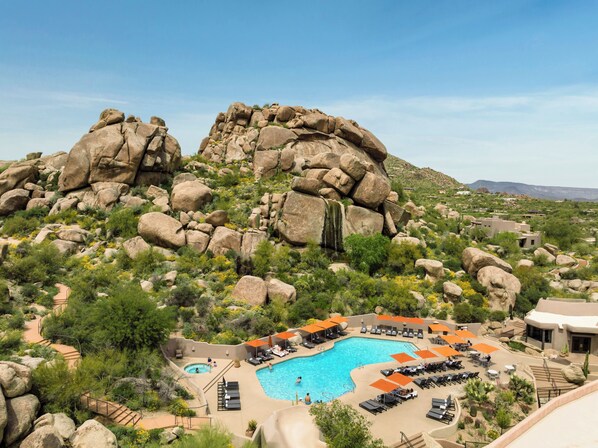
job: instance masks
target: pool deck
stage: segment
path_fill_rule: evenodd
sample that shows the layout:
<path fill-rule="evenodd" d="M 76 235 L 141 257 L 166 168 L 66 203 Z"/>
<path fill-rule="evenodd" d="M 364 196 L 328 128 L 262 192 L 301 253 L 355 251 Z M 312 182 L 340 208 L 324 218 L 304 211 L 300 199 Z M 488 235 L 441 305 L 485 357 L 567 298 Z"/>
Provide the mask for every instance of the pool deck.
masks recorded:
<path fill-rule="evenodd" d="M 379 370 L 398 367 L 398 363 L 392 359 L 388 362 L 366 365 L 353 370 L 351 376 L 356 386 L 355 390 L 338 398 L 341 402 L 349 404 L 368 419 L 372 424 L 372 434 L 383 439 L 386 444 L 391 444 L 400 440 L 400 431 L 410 435 L 445 427 L 444 424 L 428 419 L 425 416 L 430 407 L 431 398 L 444 398 L 450 394 L 458 396 L 463 384 L 450 385 L 423 390 L 414 384 L 408 386 L 417 391 L 419 396 L 378 415 L 372 415 L 358 406 L 360 402 L 373 398 L 381 392 L 369 386 L 372 382 L 383 377 Z M 267 397 L 254 371 L 268 366 L 255 367 L 242 360 L 240 368 L 231 368 L 225 375 L 226 381 L 239 381 L 242 409 L 238 411 L 217 411 L 217 386 L 205 392 L 211 415 L 236 434 L 244 434 L 249 420 L 255 419 L 259 424 L 268 418 L 274 411 L 292 406 L 291 401 L 277 400 Z M 514 363 L 519 366 L 528 365 L 542 365 L 541 359 L 505 350 L 496 340 L 479 337 L 471 342 L 485 342 L 501 348 L 492 354 L 493 364 L 490 368 L 501 372 L 497 381 L 507 383 L 509 378 L 505 371 L 505 365 Z M 360 334 L 359 328 L 347 329 L 349 335 L 339 340 L 354 336 L 414 343 L 420 350 L 434 347 L 430 340 L 431 335 L 426 334 L 424 339 L 393 337 L 382 335 Z M 218 366 L 209 373 L 186 376 L 197 386 L 202 388 L 224 369 L 231 359 L 216 359 Z M 333 347 L 335 341 L 329 341 L 311 350 L 304 347 L 298 347 L 298 351 L 283 358 L 276 357 L 272 362 L 274 369 L 278 363 L 299 357 L 309 356 L 319 353 L 319 349 L 327 350 Z M 480 371 L 480 377 L 487 381 L 486 368 L 474 365 L 467 357 L 461 357 L 466 371 Z M 206 358 L 185 358 L 174 361 L 181 368 L 188 364 L 196 362 L 206 362 Z M 519 367 L 517 374 L 530 379 Z M 431 363 L 445 358 L 431 359 Z M 418 363 L 414 361 L 408 364 Z"/>

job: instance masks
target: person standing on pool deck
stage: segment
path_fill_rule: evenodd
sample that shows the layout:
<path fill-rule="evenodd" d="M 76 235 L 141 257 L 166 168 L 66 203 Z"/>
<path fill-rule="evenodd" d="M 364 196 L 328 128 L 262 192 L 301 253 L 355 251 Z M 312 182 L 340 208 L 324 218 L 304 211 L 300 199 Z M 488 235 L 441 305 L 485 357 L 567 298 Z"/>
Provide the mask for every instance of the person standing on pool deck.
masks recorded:
<path fill-rule="evenodd" d="M 305 404 L 310 405 L 311 403 L 311 398 L 309 393 L 307 393 L 304 399 Z"/>

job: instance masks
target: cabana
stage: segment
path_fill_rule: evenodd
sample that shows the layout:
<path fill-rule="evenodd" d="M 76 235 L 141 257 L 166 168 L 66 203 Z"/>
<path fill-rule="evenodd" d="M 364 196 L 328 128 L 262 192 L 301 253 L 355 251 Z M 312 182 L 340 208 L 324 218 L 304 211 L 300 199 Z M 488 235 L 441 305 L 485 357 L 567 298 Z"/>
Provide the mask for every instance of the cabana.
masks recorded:
<path fill-rule="evenodd" d="M 371 384 L 370 385 L 370 386 L 378 389 L 384 391 L 382 392 L 388 393 L 396 389 L 397 389 L 397 384 L 391 382 L 384 379 L 378 379 L 378 380 Z"/>
<path fill-rule="evenodd" d="M 428 333 L 442 333 L 446 335 L 447 334 L 451 331 L 450 328 L 443 324 L 433 323 L 428 326 Z"/>
<path fill-rule="evenodd" d="M 284 348 L 286 349 L 288 345 L 288 340 L 297 336 L 296 334 L 289 331 L 284 331 L 286 332 L 277 333 L 279 334 L 274 335 L 274 338 L 277 338 L 285 341 L 285 345 Z"/>
<path fill-rule="evenodd" d="M 263 346 L 267 346 L 268 342 L 260 340 L 261 339 L 257 339 L 246 342 L 245 345 L 250 347 L 255 348 L 255 355 L 257 358 L 258 349 Z"/>
<path fill-rule="evenodd" d="M 298 331 L 304 332 L 309 334 L 312 341 L 313 343 L 313 335 L 318 333 L 319 332 L 325 331 L 325 329 L 317 324 L 313 324 L 307 325 L 298 329 Z"/>

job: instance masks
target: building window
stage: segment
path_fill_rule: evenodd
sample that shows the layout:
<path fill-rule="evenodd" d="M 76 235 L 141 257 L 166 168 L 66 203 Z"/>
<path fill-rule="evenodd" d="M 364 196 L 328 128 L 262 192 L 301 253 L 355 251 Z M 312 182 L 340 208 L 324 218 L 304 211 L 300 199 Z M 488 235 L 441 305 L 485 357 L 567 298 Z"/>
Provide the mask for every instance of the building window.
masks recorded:
<path fill-rule="evenodd" d="M 527 336 L 538 341 L 542 342 L 543 338 L 543 330 L 539 328 L 529 325 L 527 327 Z"/>
<path fill-rule="evenodd" d="M 552 330 L 544 330 L 544 342 L 549 343 L 553 342 L 552 341 Z"/>
<path fill-rule="evenodd" d="M 535 240 L 532 239 L 530 244 L 533 245 L 535 244 Z"/>

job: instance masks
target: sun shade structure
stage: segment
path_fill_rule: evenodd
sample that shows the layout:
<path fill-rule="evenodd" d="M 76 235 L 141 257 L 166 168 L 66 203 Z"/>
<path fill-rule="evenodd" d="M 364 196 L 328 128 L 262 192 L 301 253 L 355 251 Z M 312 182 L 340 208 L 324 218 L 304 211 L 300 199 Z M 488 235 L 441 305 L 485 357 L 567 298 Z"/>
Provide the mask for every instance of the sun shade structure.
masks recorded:
<path fill-rule="evenodd" d="M 465 340 L 459 336 L 453 335 L 440 335 L 439 337 L 445 341 L 449 344 L 462 344 L 466 343 L 466 340 Z"/>
<path fill-rule="evenodd" d="M 280 339 L 282 339 L 287 340 L 296 336 L 297 335 L 289 331 L 285 331 L 277 334 L 273 336 Z"/>
<path fill-rule="evenodd" d="M 408 324 L 417 324 L 422 325 L 424 324 L 424 320 L 422 318 L 412 317 L 397 316 L 392 319 L 396 321 L 396 322 L 400 322 Z"/>
<path fill-rule="evenodd" d="M 455 334 L 463 338 L 469 339 L 470 338 L 477 338 L 477 336 L 475 334 L 468 330 L 459 330 L 455 331 Z"/>
<path fill-rule="evenodd" d="M 487 354 L 491 354 L 495 351 L 499 350 L 498 348 L 484 343 L 479 343 L 470 347 L 471 350 L 473 350 Z"/>
<path fill-rule="evenodd" d="M 392 321 L 393 319 L 393 317 L 389 315 L 377 315 L 376 319 L 379 320 Z"/>
<path fill-rule="evenodd" d="M 435 352 L 442 356 L 448 357 L 457 356 L 463 356 L 463 354 L 461 353 L 449 346 L 443 346 L 441 347 L 437 347 L 433 349 Z"/>
<path fill-rule="evenodd" d="M 402 363 L 415 360 L 416 358 L 413 357 L 406 353 L 402 352 L 396 354 L 390 355 L 391 357 L 400 363 Z"/>
<path fill-rule="evenodd" d="M 396 383 L 402 386 L 405 386 L 413 381 L 412 379 L 400 373 L 395 373 L 391 375 L 387 378 L 387 379 Z"/>
<path fill-rule="evenodd" d="M 439 356 L 429 350 L 421 350 L 414 352 L 416 355 L 424 359 L 426 359 L 435 358 Z"/>
<path fill-rule="evenodd" d="M 269 345 L 268 344 L 268 342 L 263 341 L 259 339 L 254 339 L 256 340 L 252 340 L 245 343 L 247 346 L 255 348 L 256 355 L 257 357 L 257 352 L 260 347 Z"/>
<path fill-rule="evenodd" d="M 319 327 L 320 327 L 321 331 L 323 329 L 328 329 L 336 327 L 339 324 L 329 321 L 323 321 L 313 324 L 315 325 Z"/>
<path fill-rule="evenodd" d="M 372 387 L 374 387 L 383 391 L 387 393 L 397 389 L 397 384 L 391 382 L 384 379 L 380 379 L 369 385 Z"/>
<path fill-rule="evenodd" d="M 329 318 L 328 321 L 338 324 L 344 323 L 348 322 L 348 319 L 344 317 L 340 316 L 336 316 L 338 317 Z"/>
<path fill-rule="evenodd" d="M 303 331 L 311 334 L 319 332 L 324 330 L 324 328 L 323 328 L 317 324 L 312 324 L 299 328 L 300 331 Z"/>
<path fill-rule="evenodd" d="M 431 332 L 449 332 L 451 331 L 446 325 L 442 324 L 430 324 L 428 327 Z"/>

